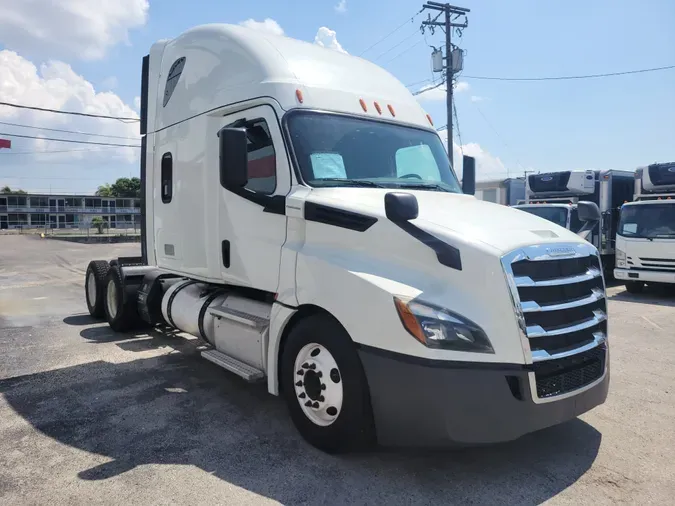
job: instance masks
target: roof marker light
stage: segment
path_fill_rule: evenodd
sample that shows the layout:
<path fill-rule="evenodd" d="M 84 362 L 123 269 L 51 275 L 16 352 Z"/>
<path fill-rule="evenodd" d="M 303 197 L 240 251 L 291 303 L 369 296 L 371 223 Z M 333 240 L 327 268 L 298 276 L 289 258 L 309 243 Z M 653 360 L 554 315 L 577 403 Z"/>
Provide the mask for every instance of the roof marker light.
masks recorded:
<path fill-rule="evenodd" d="M 381 115 L 382 114 L 382 110 L 378 102 L 376 100 L 374 103 L 374 106 L 378 113 L 379 114 Z"/>
<path fill-rule="evenodd" d="M 430 124 L 433 126 L 433 121 L 430 115 L 428 114 L 426 114 L 426 116 Z"/>
<path fill-rule="evenodd" d="M 388 109 L 392 116 L 395 117 L 396 115 L 393 107 L 391 106 L 393 105 L 388 104 Z"/>
<path fill-rule="evenodd" d="M 367 112 L 367 106 L 364 100 L 363 99 L 359 99 L 359 102 L 364 112 Z"/>
<path fill-rule="evenodd" d="M 299 103 L 303 103 L 303 95 L 301 90 L 300 89 L 296 89 L 296 97 L 299 102 Z"/>

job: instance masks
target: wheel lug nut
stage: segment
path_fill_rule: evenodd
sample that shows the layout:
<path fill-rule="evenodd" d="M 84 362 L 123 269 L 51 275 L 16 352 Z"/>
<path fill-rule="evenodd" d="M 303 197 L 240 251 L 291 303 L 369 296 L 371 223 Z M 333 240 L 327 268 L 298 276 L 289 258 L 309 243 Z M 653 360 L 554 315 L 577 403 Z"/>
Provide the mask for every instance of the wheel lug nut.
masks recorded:
<path fill-rule="evenodd" d="M 312 402 L 308 400 L 305 404 L 306 407 L 312 407 Z"/>
<path fill-rule="evenodd" d="M 295 385 L 298 387 L 299 387 L 303 386 L 303 382 L 301 381 L 297 381 Z"/>
<path fill-rule="evenodd" d="M 326 385 L 322 383 L 321 386 L 321 390 L 326 390 Z"/>
<path fill-rule="evenodd" d="M 316 364 L 313 363 L 309 365 L 309 369 L 314 370 L 316 369 Z M 304 368 L 304 365 L 303 366 Z"/>
<path fill-rule="evenodd" d="M 316 409 L 317 408 L 319 408 L 319 404 L 318 402 L 314 402 L 312 406 L 312 407 Z"/>
<path fill-rule="evenodd" d="M 324 396 L 320 396 L 318 400 L 320 401 L 318 402 L 324 402 L 325 400 Z"/>
<path fill-rule="evenodd" d="M 306 369 L 310 368 L 309 364 L 305 363 L 303 363 L 301 367 L 304 369 Z"/>
<path fill-rule="evenodd" d="M 321 371 L 319 371 L 316 373 L 319 378 L 321 378 L 323 375 Z"/>
<path fill-rule="evenodd" d="M 299 398 L 304 399 L 306 396 L 307 395 L 303 392 L 298 395 Z"/>
<path fill-rule="evenodd" d="M 304 370 L 299 370 L 298 369 L 297 374 L 301 376 L 305 374 Z"/>

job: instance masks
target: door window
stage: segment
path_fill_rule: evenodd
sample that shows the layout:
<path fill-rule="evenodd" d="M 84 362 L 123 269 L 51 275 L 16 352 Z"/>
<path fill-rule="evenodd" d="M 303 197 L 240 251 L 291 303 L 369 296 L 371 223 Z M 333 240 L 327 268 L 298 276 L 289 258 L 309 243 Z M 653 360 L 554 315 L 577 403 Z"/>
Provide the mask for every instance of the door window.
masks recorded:
<path fill-rule="evenodd" d="M 245 128 L 247 136 L 248 170 L 248 182 L 245 188 L 255 192 L 268 195 L 273 193 L 276 188 L 276 155 L 273 143 L 267 122 L 262 118 L 255 119 L 246 121 L 242 124 L 238 121 L 231 125 L 233 127 Z"/>

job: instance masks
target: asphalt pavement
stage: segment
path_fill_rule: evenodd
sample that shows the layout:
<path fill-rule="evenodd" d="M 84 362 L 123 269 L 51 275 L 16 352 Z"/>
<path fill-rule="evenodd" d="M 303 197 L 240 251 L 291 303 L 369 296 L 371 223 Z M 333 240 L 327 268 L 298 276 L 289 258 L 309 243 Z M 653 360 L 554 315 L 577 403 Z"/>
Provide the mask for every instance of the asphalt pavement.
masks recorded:
<path fill-rule="evenodd" d="M 675 494 L 675 296 L 661 292 L 632 296 L 619 287 L 609 289 L 611 372 L 610 394 L 606 403 L 574 421 L 527 436 L 511 443 L 479 448 L 430 452 L 389 450 L 345 456 L 328 456 L 307 445 L 294 430 L 281 399 L 269 395 L 263 385 L 251 385 L 197 356 L 196 340 L 162 333 L 114 334 L 105 324 L 89 319 L 84 300 L 84 273 L 89 260 L 138 255 L 139 244 L 88 245 L 22 236 L 0 236 L 0 504 L 14 505 L 145 504 L 384 504 L 558 504 L 671 503 Z"/>

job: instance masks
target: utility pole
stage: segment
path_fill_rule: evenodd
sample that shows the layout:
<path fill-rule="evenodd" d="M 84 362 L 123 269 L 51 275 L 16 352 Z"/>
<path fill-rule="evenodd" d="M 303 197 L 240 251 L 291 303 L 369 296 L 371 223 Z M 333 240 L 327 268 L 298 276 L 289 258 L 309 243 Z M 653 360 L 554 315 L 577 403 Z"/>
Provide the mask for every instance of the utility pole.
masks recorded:
<path fill-rule="evenodd" d="M 423 5 L 423 9 L 438 11 L 438 15 L 432 19 L 430 13 L 427 20 L 422 22 L 422 32 L 425 27 L 429 27 L 433 35 L 435 27 L 439 27 L 445 31 L 445 69 L 446 91 L 447 126 L 448 134 L 448 153 L 450 161 L 453 166 L 453 93 L 454 76 L 455 72 L 461 70 L 461 62 L 453 62 L 453 49 L 451 33 L 454 28 L 462 29 L 468 27 L 468 22 L 466 16 L 470 9 L 432 1 L 428 1 Z M 453 23 L 453 15 L 455 20 L 461 16 L 464 16 L 464 23 Z M 445 15 L 443 21 L 438 20 L 441 15 Z M 461 54 L 458 50 L 457 56 L 461 59 Z"/>

